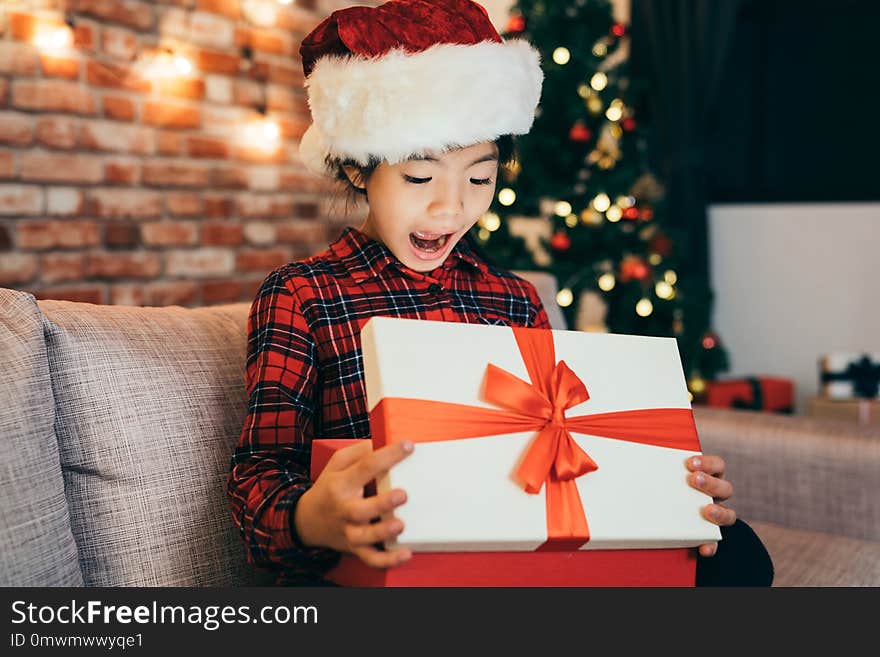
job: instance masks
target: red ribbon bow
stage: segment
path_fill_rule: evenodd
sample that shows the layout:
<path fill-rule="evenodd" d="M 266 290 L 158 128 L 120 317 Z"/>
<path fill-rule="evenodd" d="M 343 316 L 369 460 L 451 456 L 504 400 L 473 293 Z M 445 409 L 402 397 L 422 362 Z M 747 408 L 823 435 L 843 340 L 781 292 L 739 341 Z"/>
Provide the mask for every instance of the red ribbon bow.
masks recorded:
<path fill-rule="evenodd" d="M 532 384 L 490 363 L 487 367 L 484 395 L 487 400 L 507 410 L 500 410 L 416 399 L 383 398 L 370 413 L 373 443 L 377 447 L 396 441 L 431 442 L 462 439 L 535 430 L 539 432 L 527 449 L 517 471 L 526 491 L 536 495 L 546 483 L 546 497 L 548 541 L 538 549 L 575 549 L 589 540 L 589 529 L 575 479 L 599 467 L 572 437 L 571 431 L 613 439 L 699 452 L 699 443 L 691 410 L 684 408 L 633 410 L 566 418 L 565 411 L 591 398 L 584 383 L 563 361 L 556 362 L 551 330 L 513 328 L 515 337 Z"/>

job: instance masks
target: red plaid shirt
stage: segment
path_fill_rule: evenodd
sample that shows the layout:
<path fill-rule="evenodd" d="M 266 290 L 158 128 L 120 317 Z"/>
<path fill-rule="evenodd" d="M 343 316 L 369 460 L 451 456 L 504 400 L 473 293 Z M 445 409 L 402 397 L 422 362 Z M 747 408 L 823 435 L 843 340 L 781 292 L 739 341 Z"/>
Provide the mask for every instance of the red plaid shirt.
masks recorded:
<path fill-rule="evenodd" d="M 311 484 L 309 473 L 312 438 L 370 438 L 360 340 L 361 327 L 373 316 L 551 328 L 534 286 L 510 273 L 486 263 L 463 240 L 457 244 L 442 266 L 428 273 L 415 272 L 398 261 L 388 248 L 352 228 L 346 228 L 329 249 L 309 259 L 284 265 L 267 276 L 256 296 L 249 315 L 246 387 L 249 399 L 248 414 L 232 459 L 227 488 L 234 520 L 244 540 L 249 561 L 255 566 L 277 571 L 279 584 L 314 582 L 336 562 L 339 553 L 325 548 L 308 548 L 299 543 L 292 517 L 296 503 Z"/>

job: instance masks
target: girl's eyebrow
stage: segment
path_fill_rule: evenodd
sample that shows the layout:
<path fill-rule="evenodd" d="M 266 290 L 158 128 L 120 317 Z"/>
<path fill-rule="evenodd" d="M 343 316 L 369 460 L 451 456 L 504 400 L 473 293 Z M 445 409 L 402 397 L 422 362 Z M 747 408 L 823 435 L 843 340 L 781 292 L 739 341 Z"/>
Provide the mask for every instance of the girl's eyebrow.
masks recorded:
<path fill-rule="evenodd" d="M 480 163 L 488 161 L 498 161 L 498 155 L 494 153 L 489 153 L 473 161 L 468 167 L 468 168 Z M 409 161 L 426 161 L 439 163 L 441 161 L 434 157 L 427 155 L 414 155 L 406 159 Z"/>

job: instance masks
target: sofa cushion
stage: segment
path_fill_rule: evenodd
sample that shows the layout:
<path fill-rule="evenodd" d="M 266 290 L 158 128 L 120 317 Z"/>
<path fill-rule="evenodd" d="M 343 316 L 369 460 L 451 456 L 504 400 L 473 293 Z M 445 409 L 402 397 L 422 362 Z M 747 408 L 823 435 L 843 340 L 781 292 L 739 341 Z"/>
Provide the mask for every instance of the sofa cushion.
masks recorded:
<path fill-rule="evenodd" d="M 749 521 L 750 525 L 761 539 L 768 551 L 774 564 L 775 573 L 773 585 L 779 587 L 880 587 L 880 542 L 856 539 L 842 536 L 789 528 L 765 522 Z"/>
<path fill-rule="evenodd" d="M 880 427 L 863 427 L 845 421 L 696 406 L 694 414 L 703 452 L 723 455 L 727 465 L 727 474 L 735 487 L 731 504 L 742 517 L 789 527 L 871 541 L 880 541 L 880 505 L 877 500 L 880 489 Z"/>
<path fill-rule="evenodd" d="M 54 406 L 41 316 L 34 297 L 28 294 L 0 288 L 0 367 L 2 398 L 0 405 L 0 550 L 0 586 L 82 586 L 83 582 L 77 556 L 77 548 L 71 528 L 54 425 Z"/>
<path fill-rule="evenodd" d="M 231 454 L 247 412 L 243 378 L 248 304 L 200 309 L 104 306 L 58 301 L 43 301 L 39 304 L 47 320 L 47 346 L 57 413 L 56 427 L 74 535 L 77 539 L 84 581 L 87 586 L 217 586 L 265 583 L 246 562 L 243 543 L 234 526 L 225 489 Z"/>

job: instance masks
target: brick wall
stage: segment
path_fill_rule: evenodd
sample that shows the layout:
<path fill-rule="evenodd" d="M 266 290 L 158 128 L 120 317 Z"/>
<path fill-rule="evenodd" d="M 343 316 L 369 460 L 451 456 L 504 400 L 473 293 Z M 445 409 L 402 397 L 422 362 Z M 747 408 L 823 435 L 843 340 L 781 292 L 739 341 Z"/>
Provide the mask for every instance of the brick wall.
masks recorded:
<path fill-rule="evenodd" d="M 30 291 L 38 297 L 112 304 L 192 306 L 250 300 L 265 275 L 277 265 L 320 251 L 356 213 L 345 217 L 335 187 L 308 174 L 298 161 L 296 145 L 309 120 L 298 49 L 302 37 L 330 11 L 350 3 L 327 0 L 167 0 L 7 0 L 0 5 L 0 286 Z"/>

